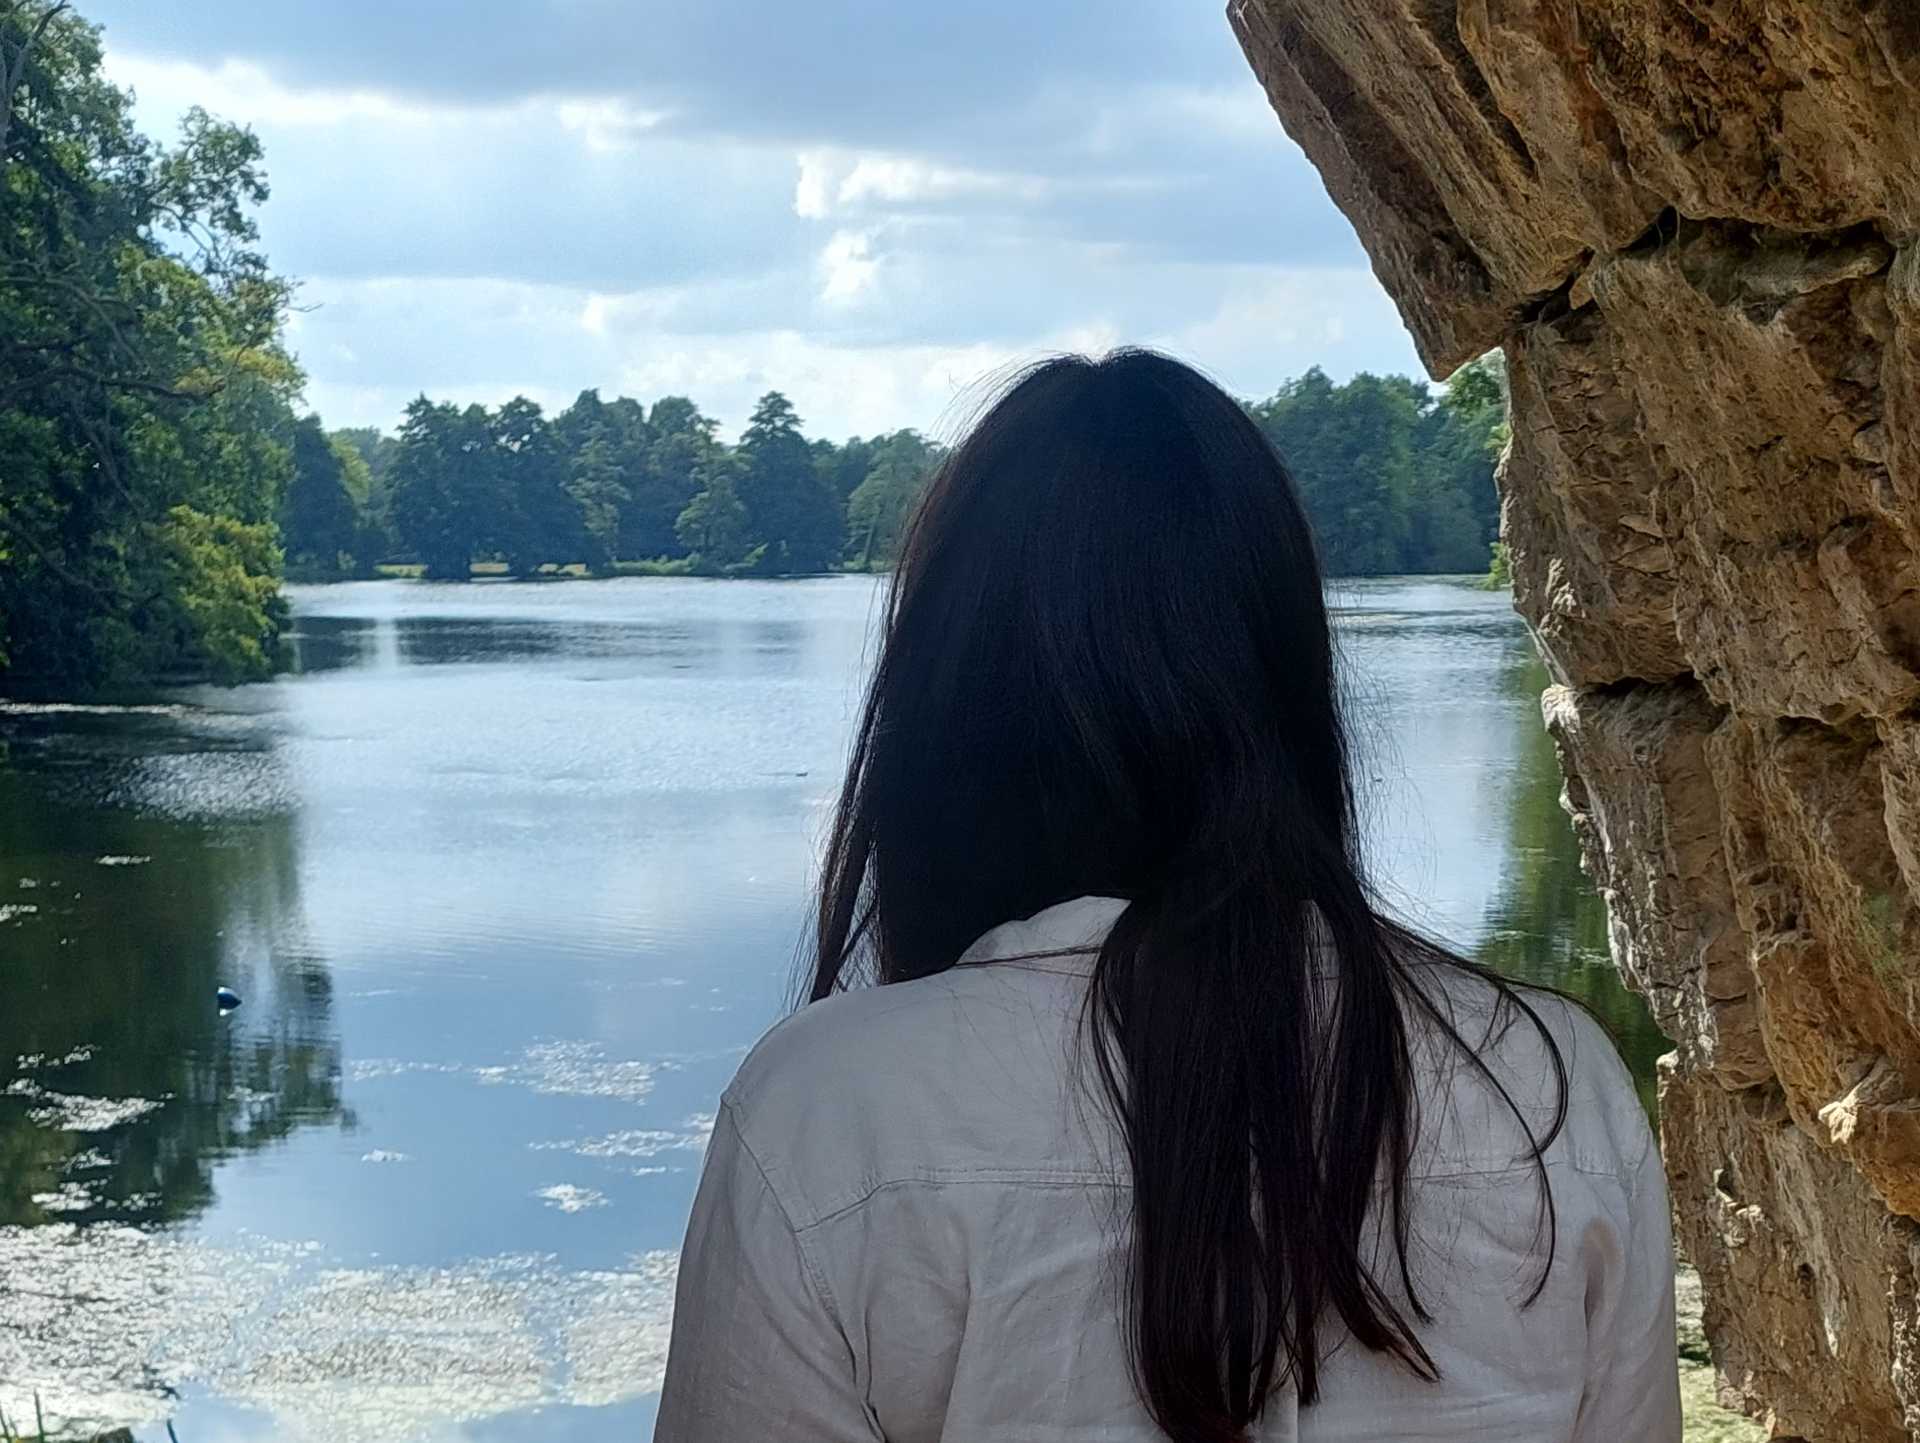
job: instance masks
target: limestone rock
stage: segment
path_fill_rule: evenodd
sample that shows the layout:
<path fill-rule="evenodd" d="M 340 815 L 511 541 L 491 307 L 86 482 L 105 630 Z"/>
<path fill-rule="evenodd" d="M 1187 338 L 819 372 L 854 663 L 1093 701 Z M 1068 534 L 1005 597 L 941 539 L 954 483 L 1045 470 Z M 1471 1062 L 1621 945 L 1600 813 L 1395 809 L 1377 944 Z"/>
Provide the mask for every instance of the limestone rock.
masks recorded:
<path fill-rule="evenodd" d="M 1506 348 L 1514 437 L 1499 473 L 1516 596 L 1559 683 L 1545 699 L 1588 869 L 1609 903 L 1614 958 L 1676 1043 L 1662 1088 L 1663 1130 L 1680 1231 L 1706 1286 L 1705 1322 L 1730 1396 L 1790 1439 L 1920 1439 L 1920 628 L 1920 7 L 1911 0 L 1232 0 L 1228 15 L 1277 112 L 1350 218 L 1436 375 L 1497 343 Z"/>
<path fill-rule="evenodd" d="M 1773 1080 L 1758 1015 L 1758 993 L 1723 846 L 1723 817 L 1719 794 L 1705 760 L 1709 743 L 1726 718 L 1696 684 L 1689 682 L 1583 697 L 1563 687 L 1550 688 L 1542 704 L 1566 774 L 1565 802 L 1582 845 L 1587 870 L 1608 904 L 1613 953 L 1629 983 L 1647 997 L 1657 1023 L 1676 1042 L 1693 1075 L 1710 1075 L 1722 1088 L 1745 1088 Z"/>
<path fill-rule="evenodd" d="M 1634 679 L 1657 681 L 1686 675 L 1689 669 L 1675 622 L 1673 543 L 1669 540 L 1658 458 L 1641 434 L 1640 401 L 1624 376 L 1615 340 L 1590 307 L 1553 325 L 1540 324 L 1517 336 L 1509 348 L 1509 378 L 1516 401 L 1513 440 L 1502 462 L 1503 531 L 1510 548 L 1516 603 L 1533 626 L 1557 678 L 1578 685 Z"/>
<path fill-rule="evenodd" d="M 1738 1092 L 1690 1086 L 1670 1067 L 1661 1081 L 1662 1145 L 1675 1201 L 1680 1244 L 1702 1277 L 1707 1332 L 1722 1379 L 1722 1401 L 1764 1418 L 1771 1413 L 1777 1436 L 1831 1443 L 1877 1443 L 1907 1437 L 1906 1415 L 1919 1422 L 1911 1341 L 1920 1318 L 1915 1312 L 1916 1229 L 1891 1217 L 1855 1173 L 1796 1127 L 1777 1091 L 1763 1087 Z M 1896 1336 L 1903 1336 L 1901 1367 L 1896 1371 Z"/>
<path fill-rule="evenodd" d="M 1708 763 L 1724 808 L 1727 865 L 1760 999 L 1761 1030 L 1790 1111 L 1808 1135 L 1849 1158 L 1893 1210 L 1920 1219 L 1920 1117 L 1908 1079 L 1920 1079 L 1920 1040 L 1895 983 L 1920 925 L 1901 878 L 1881 811 L 1884 793 L 1883 750 L 1872 731 L 1849 734 L 1806 723 L 1754 723 L 1734 716 L 1708 747 Z"/>
<path fill-rule="evenodd" d="M 1798 2 L 1752 0 L 1232 0 L 1228 16 L 1278 112 L 1360 232 L 1431 368 L 1443 373 L 1503 339 L 1529 306 L 1566 285 L 1589 257 L 1617 252 L 1654 226 L 1664 209 L 1805 231 L 1833 231 L 1871 220 L 1908 235 L 1920 226 L 1920 150 L 1913 141 L 1913 108 L 1920 93 L 1920 20 L 1906 0 Z"/>

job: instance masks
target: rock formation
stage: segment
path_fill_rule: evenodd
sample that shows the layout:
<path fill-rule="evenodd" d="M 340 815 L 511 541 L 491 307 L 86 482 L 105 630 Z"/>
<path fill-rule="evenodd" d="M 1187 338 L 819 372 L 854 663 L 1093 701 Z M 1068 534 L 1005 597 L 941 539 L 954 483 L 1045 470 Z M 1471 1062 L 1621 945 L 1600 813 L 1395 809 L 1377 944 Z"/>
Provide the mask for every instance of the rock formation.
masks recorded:
<path fill-rule="evenodd" d="M 1514 437 L 1500 475 L 1517 598 L 1558 680 L 1544 700 L 1589 868 L 1610 904 L 1614 958 L 1677 1045 L 1662 1081 L 1662 1130 L 1682 1245 L 1705 1279 L 1708 1327 L 1727 1400 L 1772 1421 L 1776 1437 L 1839 1443 L 1920 1438 L 1920 832 L 1920 4 L 1913 0 L 1234 0 L 1229 17 L 1279 116 L 1352 221 L 1436 377 L 1497 343 L 1510 365 Z"/>

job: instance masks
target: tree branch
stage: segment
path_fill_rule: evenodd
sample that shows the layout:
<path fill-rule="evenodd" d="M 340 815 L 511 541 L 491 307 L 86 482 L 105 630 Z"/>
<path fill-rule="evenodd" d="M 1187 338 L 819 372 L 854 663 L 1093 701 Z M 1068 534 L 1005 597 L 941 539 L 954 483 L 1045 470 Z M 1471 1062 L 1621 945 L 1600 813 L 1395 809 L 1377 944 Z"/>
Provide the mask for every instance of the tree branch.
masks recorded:
<path fill-rule="evenodd" d="M 7 144 L 13 111 L 13 98 L 24 78 L 29 57 L 34 47 L 43 37 L 55 18 L 69 8 L 68 0 L 60 0 L 41 16 L 9 62 L 0 55 L 0 171 L 7 165 Z"/>

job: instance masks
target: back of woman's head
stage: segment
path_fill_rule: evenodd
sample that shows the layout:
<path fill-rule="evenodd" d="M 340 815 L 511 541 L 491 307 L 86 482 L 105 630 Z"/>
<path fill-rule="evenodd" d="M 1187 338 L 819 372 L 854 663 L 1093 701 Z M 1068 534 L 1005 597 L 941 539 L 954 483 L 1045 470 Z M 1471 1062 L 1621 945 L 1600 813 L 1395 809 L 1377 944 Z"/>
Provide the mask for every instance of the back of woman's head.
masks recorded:
<path fill-rule="evenodd" d="M 1430 1375 L 1407 1265 L 1405 1194 L 1414 1105 L 1403 1007 L 1409 966 L 1438 953 L 1375 914 L 1360 866 L 1329 626 L 1310 528 L 1282 462 L 1238 404 L 1195 371 L 1155 353 L 1125 350 L 1099 360 L 1056 358 L 1024 373 L 941 466 L 910 528 L 893 585 L 887 629 L 827 856 L 812 993 L 816 999 L 866 973 L 885 983 L 944 971 L 987 929 L 1084 894 L 1130 901 L 1095 963 L 1089 1001 L 1093 1060 L 1125 1139 L 1133 1174 L 1128 1330 L 1137 1387 L 1157 1423 L 1176 1440 L 1240 1440 L 1274 1388 L 1289 1380 L 1310 1403 L 1319 1389 L 1318 1325 L 1331 1311 L 1356 1341 Z M 1378 1180 L 1384 1183 L 1395 1285 L 1375 1277 L 1365 1253 Z"/>

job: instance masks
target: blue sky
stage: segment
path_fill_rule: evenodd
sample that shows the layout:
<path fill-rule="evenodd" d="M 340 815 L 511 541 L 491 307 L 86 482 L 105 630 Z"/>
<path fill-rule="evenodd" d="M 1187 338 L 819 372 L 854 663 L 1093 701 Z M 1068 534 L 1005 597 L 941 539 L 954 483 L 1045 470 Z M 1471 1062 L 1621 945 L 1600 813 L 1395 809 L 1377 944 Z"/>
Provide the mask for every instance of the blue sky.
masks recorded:
<path fill-rule="evenodd" d="M 392 424 L 413 394 L 495 403 L 519 392 L 557 408 L 587 385 L 644 399 L 684 392 L 736 431 L 758 393 L 777 387 L 791 395 L 812 433 L 836 438 L 906 425 L 949 430 L 971 385 L 1012 363 L 1049 351 L 1153 343 L 1199 363 L 1241 394 L 1261 395 L 1302 369 L 1419 371 L 1408 339 L 1346 223 L 1269 110 L 1214 0 L 980 0 L 935 6 L 923 0 L 647 0 L 332 0 L 328 4 L 90 0 L 81 8 L 104 27 L 109 75 L 136 91 L 141 124 L 164 135 L 194 102 L 261 134 L 274 192 L 261 221 L 272 261 L 304 284 L 291 338 L 309 375 L 308 400 L 331 424 Z"/>

